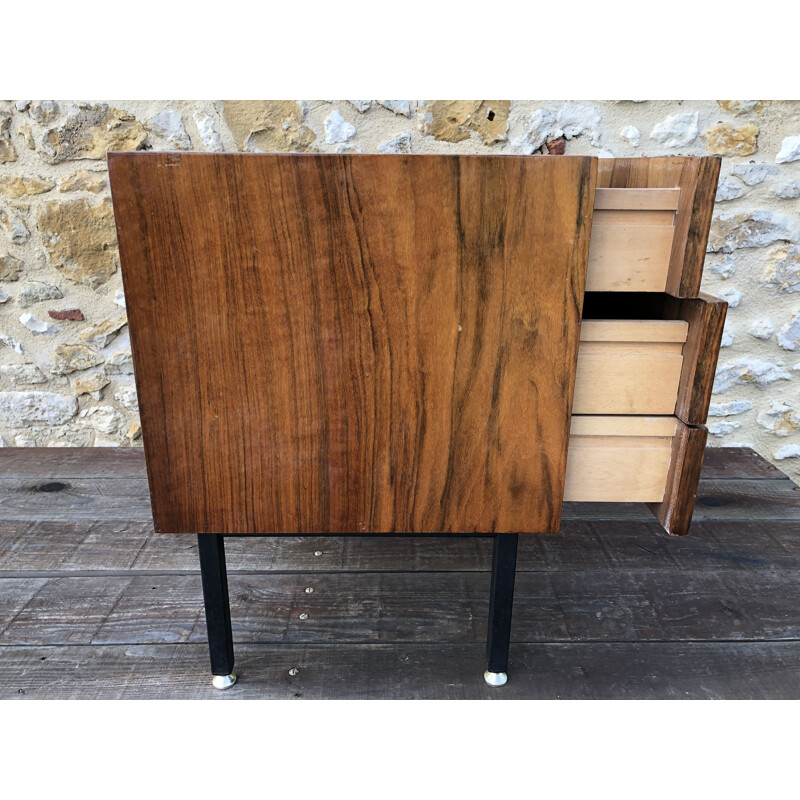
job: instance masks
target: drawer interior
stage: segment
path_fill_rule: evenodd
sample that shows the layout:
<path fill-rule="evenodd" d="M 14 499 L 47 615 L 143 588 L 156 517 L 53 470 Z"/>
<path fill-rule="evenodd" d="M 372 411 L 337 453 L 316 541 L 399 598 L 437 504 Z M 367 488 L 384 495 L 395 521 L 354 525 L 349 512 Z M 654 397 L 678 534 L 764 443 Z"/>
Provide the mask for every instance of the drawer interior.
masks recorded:
<path fill-rule="evenodd" d="M 596 192 L 587 271 L 586 291 L 662 292 L 666 289 L 676 227 L 676 219 L 680 198 L 681 188 L 598 188 Z"/>
<path fill-rule="evenodd" d="M 683 364 L 683 349 L 688 333 L 688 323 L 682 320 L 586 320 L 582 321 L 573 404 L 573 414 L 674 414 Z"/>
<path fill-rule="evenodd" d="M 572 418 L 566 472 L 564 500 L 576 502 L 661 502 L 664 498 L 673 448 L 673 442 L 679 422 L 675 417 L 661 416 L 579 416 Z"/>

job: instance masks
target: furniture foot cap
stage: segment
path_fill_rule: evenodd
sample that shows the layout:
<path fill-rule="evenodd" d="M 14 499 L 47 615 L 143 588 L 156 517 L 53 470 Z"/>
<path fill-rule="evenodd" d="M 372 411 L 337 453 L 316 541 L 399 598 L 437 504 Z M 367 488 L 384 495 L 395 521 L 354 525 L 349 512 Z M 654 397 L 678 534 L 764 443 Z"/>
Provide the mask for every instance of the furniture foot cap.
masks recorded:
<path fill-rule="evenodd" d="M 237 680 L 236 674 L 232 672 L 228 675 L 214 675 L 212 678 L 213 687 L 219 690 L 224 690 L 233 686 Z"/>
<path fill-rule="evenodd" d="M 506 672 L 492 672 L 488 670 L 484 672 L 484 679 L 487 684 L 494 687 L 499 687 L 505 685 L 508 679 Z"/>

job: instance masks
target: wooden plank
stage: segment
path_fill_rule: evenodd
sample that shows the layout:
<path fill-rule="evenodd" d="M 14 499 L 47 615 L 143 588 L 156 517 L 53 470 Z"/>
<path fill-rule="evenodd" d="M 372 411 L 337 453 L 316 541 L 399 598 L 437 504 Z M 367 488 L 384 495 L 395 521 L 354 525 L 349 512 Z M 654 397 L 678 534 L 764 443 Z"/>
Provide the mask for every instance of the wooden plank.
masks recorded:
<path fill-rule="evenodd" d="M 595 210 L 613 210 L 617 209 L 638 210 L 669 210 L 676 211 L 679 207 L 681 188 L 603 188 L 598 186 L 596 190 L 594 205 Z"/>
<path fill-rule="evenodd" d="M 143 449 L 139 447 L 119 448 L 95 447 L 33 448 L 5 447 L 0 449 L 0 478 L 32 478 L 42 483 L 73 478 L 146 478 Z"/>
<path fill-rule="evenodd" d="M 156 530 L 177 532 L 542 531 L 558 529 L 597 161 L 587 157 L 560 158 L 425 156 L 110 153 L 108 157 Z M 526 446 L 535 430 L 537 449 Z"/>
<path fill-rule="evenodd" d="M 10 521 L 30 522 L 34 520 L 60 522 L 65 521 L 94 523 L 100 520 L 122 524 L 152 522 L 146 484 L 142 481 L 93 480 L 70 480 L 71 501 L 64 503 L 57 493 L 34 493 L 37 497 L 31 502 L 31 484 L 25 481 L 4 480 L 0 485 L 0 518 Z M 791 481 L 769 481 L 770 486 L 764 486 L 765 481 L 735 481 L 714 480 L 704 482 L 699 489 L 707 495 L 709 506 L 695 510 L 707 519 L 751 518 L 755 520 L 770 519 L 800 519 L 798 507 L 800 493 L 795 493 Z M 614 504 L 570 503 L 562 508 L 562 519 L 648 520 L 650 513 L 645 507 L 635 503 Z"/>
<path fill-rule="evenodd" d="M 391 699 L 513 700 L 522 699 L 800 699 L 800 642 L 626 643 L 537 644 L 516 643 L 511 646 L 509 683 L 500 691 L 487 686 L 483 680 L 483 644 L 347 645 L 240 645 L 236 652 L 237 685 L 223 693 L 212 688 L 207 672 L 207 651 L 203 645 L 169 645 L 0 648 L 0 667 L 7 679 L 0 683 L 0 699 L 27 700 L 50 699 L 198 699 L 231 702 L 238 700 Z"/>
<path fill-rule="evenodd" d="M 517 576 L 512 641 L 684 641 L 800 639 L 800 575 L 794 570 L 775 571 L 766 569 L 717 574 L 708 570 L 592 570 L 522 572 Z M 251 575 L 238 573 L 229 576 L 233 632 L 236 643 L 407 642 L 470 642 L 484 639 L 488 609 L 488 573 L 336 573 Z M 44 586 L 31 586 L 31 598 L 2 630 L 3 645 L 204 643 L 206 634 L 199 575 L 186 575 L 111 577 L 63 577 L 46 579 Z"/>
<path fill-rule="evenodd" d="M 690 537 L 667 537 L 656 520 L 572 520 L 564 521 L 560 534 L 523 537 L 519 545 L 517 570 L 538 572 L 574 568 L 612 570 L 621 567 L 643 569 L 706 569 L 716 571 L 787 568 L 800 572 L 800 542 L 795 521 L 749 520 L 709 521 L 695 520 Z M 0 577 L 42 578 L 68 574 L 109 573 L 199 573 L 196 540 L 192 537 L 170 536 L 110 523 L 96 523 L 89 534 L 82 523 L 7 522 L 0 525 Z M 482 538 L 446 537 L 232 537 L 225 540 L 228 572 L 314 572 L 487 571 L 491 563 L 491 540 Z"/>
<path fill-rule="evenodd" d="M 615 342 L 682 343 L 686 342 L 689 330 L 689 323 L 683 320 L 667 319 L 648 320 L 612 319 L 584 319 L 581 324 L 580 343 L 595 342 Z"/>
<path fill-rule="evenodd" d="M 41 482 L 36 479 L 5 479 L 0 482 L 0 518 L 7 520 L 82 520 L 93 522 L 99 519 L 113 519 L 134 523 L 151 521 L 152 517 L 146 481 L 139 479 L 116 479 L 80 478 Z"/>
<path fill-rule="evenodd" d="M 666 283 L 673 237 L 675 229 L 667 226 L 621 226 L 599 226 L 592 229 L 586 281 L 586 291 L 664 292 Z"/>
<path fill-rule="evenodd" d="M 642 436 L 659 437 L 671 437 L 675 434 L 677 427 L 676 419 L 671 416 L 627 416 L 617 417 L 586 415 L 588 416 L 572 416 L 570 433 L 571 437 L 590 436 L 604 436 L 638 437 Z"/>
<path fill-rule="evenodd" d="M 701 426 L 695 427 L 679 422 L 677 431 L 673 440 L 672 455 L 663 499 L 648 506 L 667 532 L 673 535 L 687 535 L 691 522 L 695 503 L 707 436 L 707 429 Z"/>
<path fill-rule="evenodd" d="M 701 479 L 731 479 L 752 480 L 757 479 L 780 480 L 790 480 L 786 475 L 752 449 L 743 447 L 724 447 L 710 446 L 705 449 Z"/>
<path fill-rule="evenodd" d="M 573 402 L 573 414 L 645 415 L 670 415 L 674 413 L 684 359 L 681 354 L 657 353 L 642 353 L 626 354 L 613 351 L 617 348 L 609 347 L 610 352 L 579 352 Z"/>

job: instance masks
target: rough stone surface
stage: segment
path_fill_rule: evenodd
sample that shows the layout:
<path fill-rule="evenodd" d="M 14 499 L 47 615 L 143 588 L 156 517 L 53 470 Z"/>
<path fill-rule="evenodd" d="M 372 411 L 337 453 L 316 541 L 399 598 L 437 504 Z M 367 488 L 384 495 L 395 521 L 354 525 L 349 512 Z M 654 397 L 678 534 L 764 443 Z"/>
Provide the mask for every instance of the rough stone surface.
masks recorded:
<path fill-rule="evenodd" d="M 84 394 L 92 394 L 97 399 L 102 399 L 101 390 L 111 382 L 102 372 L 85 372 L 70 378 L 70 385 L 73 392 L 76 396 Z"/>
<path fill-rule="evenodd" d="M 25 196 L 36 195 L 48 192 L 54 188 L 55 184 L 53 180 L 33 176 L 29 177 L 15 176 L 2 176 L 0 179 L 0 194 L 10 198 L 19 198 Z"/>
<path fill-rule="evenodd" d="M 800 444 L 789 444 L 780 448 L 774 453 L 773 458 L 779 461 L 789 458 L 800 458 Z"/>
<path fill-rule="evenodd" d="M 738 179 L 728 176 L 723 178 L 719 181 L 715 201 L 720 202 L 728 201 L 737 199 L 745 195 L 747 191 L 746 187 Z"/>
<path fill-rule="evenodd" d="M 306 107 L 296 101 L 225 101 L 223 108 L 224 118 L 231 130 L 240 149 L 255 152 L 307 152 L 315 149 L 316 133 L 304 123 Z"/>
<path fill-rule="evenodd" d="M 650 138 L 661 143 L 668 148 L 684 147 L 696 139 L 699 131 L 699 114 L 694 112 L 672 115 L 655 125 L 650 134 Z"/>
<path fill-rule="evenodd" d="M 763 182 L 767 177 L 778 174 L 778 168 L 773 165 L 764 163 L 751 163 L 736 165 L 731 171 L 732 174 L 739 177 L 749 186 L 754 186 Z"/>
<path fill-rule="evenodd" d="M 23 262 L 19 259 L 6 252 L 0 254 L 0 281 L 18 281 L 23 267 Z"/>
<path fill-rule="evenodd" d="M 708 245 L 709 252 L 723 252 L 728 253 L 739 248 L 761 247 L 778 242 L 798 242 L 800 238 L 800 219 L 766 210 L 757 210 L 750 213 L 726 213 L 716 216 L 712 221 Z"/>
<path fill-rule="evenodd" d="M 710 126 L 702 135 L 706 148 L 711 155 L 746 157 L 756 152 L 759 132 L 758 126 L 748 123 L 737 128 L 725 122 Z"/>
<path fill-rule="evenodd" d="M 429 135 L 440 141 L 457 142 L 469 139 L 472 132 L 476 132 L 485 144 L 493 144 L 505 140 L 508 127 L 508 120 L 510 109 L 510 101 L 420 101 L 417 112 L 419 129 L 425 135 Z"/>
<path fill-rule="evenodd" d="M 753 320 L 747 332 L 756 339 L 767 340 L 771 338 L 774 333 L 774 326 L 772 322 L 769 318 L 761 318 Z"/>
<path fill-rule="evenodd" d="M 800 247 L 796 245 L 786 248 L 782 248 L 776 252 L 764 272 L 762 283 L 775 293 L 794 293 L 800 291 Z"/>
<path fill-rule="evenodd" d="M 709 145 L 736 153 L 722 157 L 722 179 L 702 289 L 741 302 L 729 311 L 717 384 L 725 393 L 712 397 L 712 422 L 739 421 L 741 429 L 708 438 L 713 445 L 749 444 L 800 481 L 800 457 L 775 460 L 776 443 L 800 446 L 800 429 L 779 440 L 756 420 L 775 401 L 800 409 L 800 343 L 794 319 L 799 309 L 796 247 L 800 246 L 800 161 L 778 161 L 775 156 L 793 158 L 794 138 L 800 136 L 800 101 L 588 101 L 584 100 L 492 101 L 349 101 L 332 99 L 300 101 L 0 101 L 0 205 L 6 222 L 0 223 L 0 318 L 0 365 L 16 368 L 0 376 L 0 390 L 45 388 L 65 397 L 79 397 L 82 410 L 105 402 L 125 418 L 114 434 L 78 425 L 75 419 L 62 426 L 33 425 L 29 430 L 0 427 L 0 437 L 13 446 L 17 437 L 37 446 L 140 446 L 140 427 L 133 401 L 129 335 L 124 325 L 112 341 L 99 332 L 97 344 L 82 341 L 79 332 L 121 318 L 125 304 L 111 212 L 91 211 L 110 197 L 105 158 L 107 149 L 170 149 L 185 144 L 177 117 L 193 148 L 208 151 L 416 153 L 519 155 L 557 153 L 624 157 L 707 154 Z M 326 144 L 324 121 L 335 108 L 356 132 L 346 141 Z M 21 288 L 32 283 L 58 287 L 65 297 L 27 305 Z M 33 333 L 18 321 L 27 310 L 41 322 L 57 322 L 62 328 L 52 336 Z M 47 383 L 16 387 L 13 374 L 38 366 Z M 154 118 L 166 121 L 159 132 L 146 128 Z M 81 200 L 81 206 L 55 210 L 59 203 Z M 759 150 L 745 156 L 749 141 Z M 55 360 L 54 347 L 68 348 Z"/>
<path fill-rule="evenodd" d="M 640 140 L 640 132 L 638 128 L 631 125 L 626 125 L 620 132 L 620 136 L 627 140 L 632 147 L 638 147 Z"/>
<path fill-rule="evenodd" d="M 800 349 L 800 309 L 794 315 L 791 320 L 784 325 L 778 334 L 777 338 L 777 342 L 779 346 L 786 350 L 793 351 Z"/>
<path fill-rule="evenodd" d="M 104 368 L 107 375 L 130 375 L 134 374 L 132 355 L 130 350 L 121 350 L 116 352 L 107 360 Z"/>
<path fill-rule="evenodd" d="M 31 332 L 35 334 L 53 335 L 60 331 L 60 326 L 39 319 L 30 312 L 25 312 L 19 318 L 20 323 Z"/>
<path fill-rule="evenodd" d="M 400 154 L 412 152 L 412 139 L 410 133 L 404 132 L 386 142 L 378 147 L 379 153 L 388 154 Z"/>
<path fill-rule="evenodd" d="M 326 118 L 324 122 L 325 138 L 326 143 L 331 144 L 346 142 L 355 135 L 356 131 L 355 127 L 351 124 L 346 122 L 338 109 L 334 109 Z"/>
<path fill-rule="evenodd" d="M 407 117 L 411 117 L 411 102 L 408 100 L 380 100 L 377 101 L 380 105 L 397 114 Z"/>
<path fill-rule="evenodd" d="M 78 403 L 74 397 L 69 397 L 51 392 L 33 391 L 22 392 L 14 391 L 0 392 L 0 424 L 10 428 L 19 428 L 35 424 L 58 425 L 63 424 L 74 417 L 78 411 Z"/>
<path fill-rule="evenodd" d="M 724 417 L 738 415 L 746 412 L 752 410 L 753 404 L 748 401 L 732 401 L 725 403 L 711 403 L 709 407 L 708 417 Z"/>
<path fill-rule="evenodd" d="M 730 112 L 738 116 L 753 111 L 760 113 L 770 101 L 758 100 L 720 100 L 716 102 L 722 109 Z"/>
<path fill-rule="evenodd" d="M 372 106 L 372 100 L 349 100 L 348 102 L 354 106 L 360 113 L 364 113 L 369 110 Z"/>
<path fill-rule="evenodd" d="M 49 201 L 41 211 L 37 221 L 37 225 L 51 262 L 69 280 L 96 288 L 107 281 L 117 271 L 116 233 L 112 205 L 108 197 L 93 206 L 83 198 L 63 202 Z"/>
<path fill-rule="evenodd" d="M 24 354 L 25 350 L 22 342 L 13 337 L 2 332 L 0 332 L 0 344 L 16 353 L 20 355 Z"/>
<path fill-rule="evenodd" d="M 75 345 L 63 345 L 57 345 L 52 354 L 52 362 L 50 366 L 50 373 L 57 375 L 66 375 L 76 371 L 88 369 L 103 363 L 103 357 L 94 350 L 86 345 L 79 344 Z"/>
<path fill-rule="evenodd" d="M 92 345 L 101 349 L 107 346 L 127 323 L 127 319 L 123 317 L 115 319 L 109 319 L 86 328 L 79 332 L 80 339 L 90 345 Z"/>
<path fill-rule="evenodd" d="M 206 150 L 212 152 L 223 152 L 223 147 L 221 137 L 216 128 L 214 119 L 209 114 L 202 113 L 195 113 L 194 118 L 200 137 Z"/>
<path fill-rule="evenodd" d="M 795 199 L 800 197 L 800 180 L 794 180 L 786 183 L 776 189 L 775 193 L 779 198 L 786 199 Z"/>
<path fill-rule="evenodd" d="M 132 383 L 122 385 L 114 392 L 114 399 L 126 408 L 133 411 L 138 411 L 138 400 L 135 387 Z"/>
<path fill-rule="evenodd" d="M 784 368 L 772 363 L 749 358 L 743 358 L 719 367 L 716 374 L 713 389 L 713 394 L 722 394 L 736 386 L 755 385 L 762 389 L 779 380 L 790 380 L 791 376 Z"/>
<path fill-rule="evenodd" d="M 0 164 L 13 162 L 17 160 L 17 153 L 11 138 L 11 113 L 0 113 Z"/>
<path fill-rule="evenodd" d="M 134 116 L 103 104 L 72 110 L 67 117 L 63 125 L 49 130 L 44 134 L 40 149 L 42 156 L 48 163 L 55 164 L 74 159 L 105 159 L 108 150 L 125 151 L 142 149 L 147 137 L 147 133 L 142 124 L 136 120 Z"/>
<path fill-rule="evenodd" d="M 735 275 L 735 254 L 728 254 L 722 261 L 716 262 L 706 263 L 706 271 L 719 277 L 724 280 L 728 280 Z"/>
<path fill-rule="evenodd" d="M 156 115 L 148 121 L 147 126 L 151 132 L 165 139 L 171 144 L 181 149 L 187 150 L 191 148 L 191 140 L 185 129 L 183 118 L 177 111 L 169 110 Z"/>
<path fill-rule="evenodd" d="M 124 424 L 124 417 L 117 409 L 109 405 L 105 405 L 91 408 L 81 411 L 78 418 L 77 423 L 80 427 L 89 428 L 99 433 L 108 434 L 118 434 Z"/>
<path fill-rule="evenodd" d="M 58 320 L 79 321 L 83 321 L 86 319 L 80 309 L 63 309 L 61 310 L 48 310 L 48 315 L 53 319 Z"/>
<path fill-rule="evenodd" d="M 724 300 L 728 303 L 729 308 L 737 308 L 739 305 L 744 295 L 741 291 L 731 288 L 727 288 L 718 292 L 717 296 Z"/>
<path fill-rule="evenodd" d="M 783 139 L 781 148 L 775 159 L 776 163 L 789 163 L 800 159 L 800 136 L 791 136 Z"/>
<path fill-rule="evenodd" d="M 59 188 L 60 192 L 65 193 L 80 191 L 86 191 L 95 194 L 102 192 L 106 186 L 106 181 L 102 175 L 89 171 L 83 170 L 63 178 L 59 183 Z"/>
<path fill-rule="evenodd" d="M 781 437 L 785 437 L 796 431 L 800 425 L 800 415 L 797 410 L 786 404 L 778 401 L 770 401 L 769 409 L 758 414 L 757 421 L 759 425 L 774 435 Z"/>
<path fill-rule="evenodd" d="M 742 427 L 742 423 L 737 421 L 727 421 L 723 422 L 718 422 L 708 425 L 708 431 L 710 435 L 717 437 L 723 437 Z"/>
<path fill-rule="evenodd" d="M 12 365 L 4 365 L 0 366 L 0 374 L 10 379 L 14 385 L 28 385 L 46 383 L 48 379 L 36 364 L 16 364 Z"/>
<path fill-rule="evenodd" d="M 39 282 L 29 282 L 24 284 L 17 298 L 17 303 L 21 308 L 25 308 L 40 302 L 55 299 L 59 299 L 63 297 L 61 290 L 56 286 Z"/>
<path fill-rule="evenodd" d="M 30 232 L 24 221 L 18 214 L 11 210 L 0 208 L 0 224 L 6 229 L 11 242 L 17 245 L 23 245 L 30 239 Z"/>

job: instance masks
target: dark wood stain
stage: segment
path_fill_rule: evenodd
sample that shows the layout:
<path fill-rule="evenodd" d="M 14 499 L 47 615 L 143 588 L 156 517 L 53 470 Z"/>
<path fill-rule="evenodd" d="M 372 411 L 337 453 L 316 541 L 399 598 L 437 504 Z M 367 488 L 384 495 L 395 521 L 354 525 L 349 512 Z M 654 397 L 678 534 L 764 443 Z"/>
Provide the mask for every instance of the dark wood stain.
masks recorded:
<path fill-rule="evenodd" d="M 111 153 L 109 164 L 156 530 L 167 532 L 298 532 L 553 531 L 558 529 L 596 168 L 591 158 L 281 155 Z"/>

